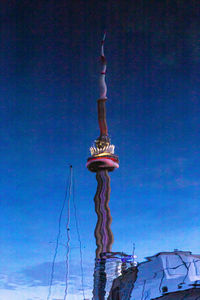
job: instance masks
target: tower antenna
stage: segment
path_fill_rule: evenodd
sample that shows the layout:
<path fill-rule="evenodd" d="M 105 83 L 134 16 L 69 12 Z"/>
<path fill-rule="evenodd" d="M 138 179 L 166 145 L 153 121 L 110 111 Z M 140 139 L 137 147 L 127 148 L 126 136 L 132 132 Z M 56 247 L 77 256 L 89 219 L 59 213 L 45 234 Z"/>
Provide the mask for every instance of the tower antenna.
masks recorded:
<path fill-rule="evenodd" d="M 107 99 L 107 86 L 105 80 L 107 65 L 107 64 L 104 52 L 104 45 L 106 37 L 106 33 L 105 31 L 103 38 L 101 42 L 101 54 L 100 58 L 101 62 L 101 69 L 99 82 L 100 90 L 100 99 Z"/>

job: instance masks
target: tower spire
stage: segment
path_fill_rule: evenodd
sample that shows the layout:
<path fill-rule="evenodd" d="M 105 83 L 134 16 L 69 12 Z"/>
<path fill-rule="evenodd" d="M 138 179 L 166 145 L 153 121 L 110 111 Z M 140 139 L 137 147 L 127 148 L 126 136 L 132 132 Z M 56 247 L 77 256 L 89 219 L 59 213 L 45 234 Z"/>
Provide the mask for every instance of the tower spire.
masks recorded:
<path fill-rule="evenodd" d="M 100 136 L 94 141 L 94 145 L 90 149 L 91 155 L 88 159 L 86 165 L 89 171 L 96 173 L 97 189 L 94 199 L 95 209 L 97 216 L 97 222 L 94 234 L 95 236 L 97 248 L 96 249 L 96 260 L 94 274 L 94 279 L 93 300 L 103 300 L 106 293 L 105 286 L 106 288 L 106 274 L 105 270 L 106 264 L 106 255 L 112 251 L 113 237 L 111 226 L 112 219 L 109 206 L 110 196 L 110 179 L 109 172 L 114 170 L 115 168 L 119 168 L 119 162 L 118 158 L 114 153 L 115 146 L 110 144 L 110 139 L 108 135 L 108 128 L 106 120 L 106 111 L 107 89 L 105 78 L 107 65 L 104 53 L 104 44 L 106 35 L 104 34 L 101 44 L 101 54 L 100 58 L 101 62 L 101 69 L 99 81 L 100 93 L 100 97 L 97 101 L 99 129 L 100 129 Z"/>
<path fill-rule="evenodd" d="M 114 145 L 111 145 L 109 136 L 108 135 L 108 131 L 106 119 L 106 108 L 105 104 L 107 99 L 107 88 L 105 80 L 106 68 L 106 59 L 104 53 L 104 44 L 106 35 L 105 33 L 101 42 L 101 60 L 100 85 L 100 97 L 97 101 L 98 105 L 98 119 L 100 131 L 100 136 L 95 140 L 94 145 L 90 148 L 91 156 L 88 158 L 86 166 L 91 172 L 95 172 L 98 185 L 96 194 L 94 199 L 95 203 L 95 209 L 98 217 L 97 224 L 95 230 L 95 235 L 97 248 L 96 253 L 96 257 L 100 258 L 101 254 L 105 252 L 110 252 L 113 242 L 113 235 L 110 227 L 112 218 L 111 217 L 110 210 L 108 205 L 110 198 L 110 177 L 108 172 L 113 170 L 119 167 L 119 163 L 118 158 L 114 153 Z"/>
<path fill-rule="evenodd" d="M 103 300 L 106 293 L 105 289 L 106 283 L 106 275 L 105 270 L 107 253 L 112 252 L 113 236 L 111 229 L 111 223 L 112 219 L 109 206 L 110 194 L 110 180 L 109 171 L 113 171 L 114 169 L 119 167 L 118 157 L 114 153 L 114 145 L 111 145 L 109 136 L 108 135 L 108 129 L 106 119 L 106 111 L 107 89 L 105 79 L 107 66 L 104 51 L 105 33 L 101 43 L 101 69 L 99 82 L 100 90 L 100 97 L 97 101 L 98 105 L 98 120 L 100 132 L 100 136 L 94 141 L 94 145 L 90 149 L 91 155 L 88 159 L 86 165 L 89 171 L 96 173 L 97 189 L 94 199 L 95 205 L 95 210 L 97 214 L 97 222 L 94 234 L 95 234 L 96 244 L 96 260 L 94 274 L 94 279 L 93 300 Z"/>

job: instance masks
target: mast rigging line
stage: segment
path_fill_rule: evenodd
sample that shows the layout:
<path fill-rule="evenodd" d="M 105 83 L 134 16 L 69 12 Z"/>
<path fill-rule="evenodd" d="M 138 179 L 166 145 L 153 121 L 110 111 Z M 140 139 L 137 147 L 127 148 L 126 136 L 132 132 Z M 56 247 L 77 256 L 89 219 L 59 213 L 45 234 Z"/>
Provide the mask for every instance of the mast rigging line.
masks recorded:
<path fill-rule="evenodd" d="M 65 245 L 66 249 L 66 261 L 65 259 L 66 267 L 65 288 L 63 300 L 67 299 L 68 290 L 69 268 L 69 264 L 70 242 L 70 221 L 71 217 L 70 212 L 70 207 L 71 195 L 72 197 L 73 205 L 74 209 L 74 213 L 77 235 L 79 244 L 80 256 L 81 279 L 81 280 L 83 299 L 85 299 L 84 282 L 83 267 L 83 263 L 82 244 L 81 239 L 78 222 L 77 211 L 75 200 L 75 193 L 74 176 L 73 172 L 72 165 L 70 165 L 70 173 L 66 182 L 66 186 L 64 199 L 62 205 L 59 216 L 58 223 L 58 231 L 56 239 L 56 243 L 52 264 L 50 280 L 48 293 L 47 300 L 51 300 L 50 299 L 52 292 L 52 287 L 54 279 L 55 265 L 59 245 L 62 243 L 60 243 L 61 231 L 61 223 L 63 215 L 64 210 L 67 203 L 66 211 L 67 209 L 67 220 L 66 224 L 67 236 L 67 244 Z"/>
<path fill-rule="evenodd" d="M 69 182 L 71 174 L 71 171 L 70 174 L 67 179 L 66 184 L 65 194 L 64 198 L 60 212 L 58 222 L 58 231 L 56 240 L 56 244 L 54 252 L 54 256 L 53 256 L 51 272 L 49 288 L 48 293 L 47 300 L 50 300 L 52 287 L 54 278 L 55 264 L 56 259 L 58 250 L 59 242 L 61 234 L 61 225 L 62 217 L 66 202 L 68 194 L 68 190 Z"/>
<path fill-rule="evenodd" d="M 66 225 L 67 233 L 67 244 L 66 249 L 67 247 L 66 258 L 66 274 L 65 287 L 64 298 L 62 299 L 66 300 L 68 291 L 68 286 L 69 268 L 69 261 L 70 243 L 70 227 L 69 229 L 70 223 L 70 202 L 72 190 L 72 186 L 73 172 L 72 165 L 70 165 L 70 176 L 69 187 L 69 191 L 67 205 L 67 221 Z"/>
<path fill-rule="evenodd" d="M 82 288 L 83 299 L 85 299 L 84 281 L 83 262 L 82 245 L 80 233 L 79 228 L 77 213 L 77 211 L 75 199 L 75 185 L 74 172 L 72 177 L 73 181 L 72 191 L 73 195 L 73 202 L 74 212 L 75 220 L 77 235 L 79 243 L 80 259 L 81 278 L 81 282 Z"/>

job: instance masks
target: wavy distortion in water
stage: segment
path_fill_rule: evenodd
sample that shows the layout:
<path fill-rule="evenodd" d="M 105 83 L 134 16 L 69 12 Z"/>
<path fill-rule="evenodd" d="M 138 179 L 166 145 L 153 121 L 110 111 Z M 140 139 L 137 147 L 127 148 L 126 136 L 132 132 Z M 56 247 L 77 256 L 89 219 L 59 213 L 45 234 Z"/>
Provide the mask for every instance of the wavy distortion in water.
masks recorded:
<path fill-rule="evenodd" d="M 107 252 L 111 252 L 111 250 L 113 242 L 113 235 L 111 229 L 111 225 L 112 219 L 109 206 L 110 194 L 110 177 L 107 170 L 101 170 L 96 173 L 96 177 L 98 185 L 97 187 L 97 191 L 94 199 L 95 203 L 95 210 L 97 214 L 98 219 L 97 224 L 95 230 L 96 246 L 97 244 L 96 254 L 96 258 L 100 258 L 100 254 L 103 253 Z"/>

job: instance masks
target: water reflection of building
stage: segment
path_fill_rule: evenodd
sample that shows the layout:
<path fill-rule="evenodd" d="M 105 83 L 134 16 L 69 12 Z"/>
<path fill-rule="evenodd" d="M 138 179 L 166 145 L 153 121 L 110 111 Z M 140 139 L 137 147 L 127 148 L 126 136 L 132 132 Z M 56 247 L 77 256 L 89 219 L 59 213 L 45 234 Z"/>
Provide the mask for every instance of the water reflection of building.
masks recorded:
<path fill-rule="evenodd" d="M 151 257 L 147 257 L 147 261 L 141 263 L 136 267 L 128 268 L 122 275 L 115 279 L 113 281 L 109 299 L 116 300 L 126 300 L 130 299 L 135 300 L 153 300 L 158 299 L 165 300 L 174 299 L 178 300 L 187 299 L 191 299 L 195 300 L 200 299 L 200 255 L 195 255 L 188 251 L 180 251 L 176 250 L 173 252 L 161 252 Z"/>
<path fill-rule="evenodd" d="M 91 155 L 88 159 L 86 165 L 89 171 L 96 173 L 97 185 L 97 190 L 94 198 L 95 206 L 95 210 L 97 214 L 97 222 L 95 232 L 96 246 L 97 244 L 95 261 L 94 276 L 93 300 L 104 300 L 107 293 L 107 288 L 109 285 L 109 279 L 108 272 L 116 268 L 113 263 L 112 253 L 113 235 L 111 225 L 112 219 L 109 206 L 110 196 L 110 178 L 109 173 L 119 167 L 119 162 L 118 158 L 114 153 L 115 146 L 112 145 L 108 134 L 108 129 L 106 117 L 107 88 L 105 78 L 107 65 L 104 53 L 104 48 L 105 34 L 101 44 L 101 68 L 99 84 L 100 84 L 100 96 L 97 102 L 98 104 L 98 119 L 100 132 L 100 136 L 95 140 L 94 144 L 90 149 Z"/>
<path fill-rule="evenodd" d="M 97 222 L 95 230 L 96 246 L 97 244 L 94 274 L 93 300 L 102 300 L 106 299 L 111 300 L 151 300 L 160 299 L 165 300 L 174 299 L 181 300 L 186 299 L 200 300 L 200 255 L 194 255 L 188 251 L 161 252 L 151 257 L 147 257 L 147 261 L 141 263 L 136 266 L 133 256 L 129 256 L 123 253 L 117 252 L 112 252 L 113 236 L 111 229 L 111 215 L 109 206 L 110 194 L 110 178 L 109 173 L 119 167 L 119 162 L 118 158 L 114 153 L 115 146 L 111 144 L 108 131 L 106 116 L 107 87 L 105 82 L 106 68 L 106 60 L 104 54 L 104 45 L 105 35 L 101 45 L 101 60 L 100 85 L 100 97 L 97 102 L 98 104 L 98 119 L 100 131 L 100 135 L 93 145 L 90 149 L 91 155 L 88 159 L 86 165 L 89 171 L 96 173 L 97 184 L 97 191 L 94 199 L 97 216 Z"/>

